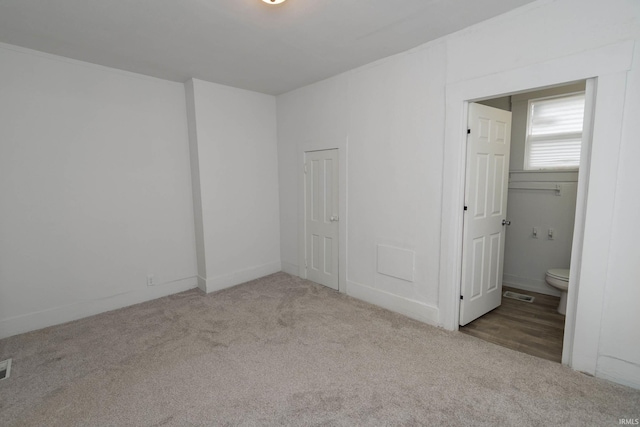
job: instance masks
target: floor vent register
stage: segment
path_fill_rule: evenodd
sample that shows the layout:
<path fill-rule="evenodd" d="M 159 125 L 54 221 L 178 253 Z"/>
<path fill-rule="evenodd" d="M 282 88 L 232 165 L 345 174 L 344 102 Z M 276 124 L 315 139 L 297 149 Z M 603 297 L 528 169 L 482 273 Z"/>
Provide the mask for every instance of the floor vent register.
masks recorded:
<path fill-rule="evenodd" d="M 6 359 L 8 360 L 0 361 L 0 380 L 2 380 L 7 379 L 10 375 L 11 367 L 11 363 L 12 359 Z"/>
<path fill-rule="evenodd" d="M 535 298 L 531 296 L 514 292 L 509 291 L 505 291 L 503 295 L 503 297 L 517 300 L 530 303 L 533 303 Z"/>

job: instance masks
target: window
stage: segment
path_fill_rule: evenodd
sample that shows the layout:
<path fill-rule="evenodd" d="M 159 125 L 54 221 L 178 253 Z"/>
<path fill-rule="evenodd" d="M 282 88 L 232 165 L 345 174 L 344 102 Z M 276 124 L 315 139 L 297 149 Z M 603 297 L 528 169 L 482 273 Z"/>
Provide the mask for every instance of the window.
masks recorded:
<path fill-rule="evenodd" d="M 528 118 L 525 148 L 524 170 L 578 169 L 580 161 L 580 155 L 582 135 L 585 98 L 584 92 L 575 94 L 529 100 L 528 108 Z"/>

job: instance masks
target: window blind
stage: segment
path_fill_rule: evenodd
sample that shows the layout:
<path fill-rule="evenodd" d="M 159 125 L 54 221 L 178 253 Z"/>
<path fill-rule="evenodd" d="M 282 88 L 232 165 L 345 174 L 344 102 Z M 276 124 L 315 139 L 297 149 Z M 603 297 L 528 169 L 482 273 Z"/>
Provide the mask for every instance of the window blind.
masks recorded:
<path fill-rule="evenodd" d="M 525 162 L 525 169 L 529 170 L 552 169 L 575 169 L 579 168 L 585 98 L 585 94 L 581 93 L 568 96 L 530 100 L 529 105 Z"/>

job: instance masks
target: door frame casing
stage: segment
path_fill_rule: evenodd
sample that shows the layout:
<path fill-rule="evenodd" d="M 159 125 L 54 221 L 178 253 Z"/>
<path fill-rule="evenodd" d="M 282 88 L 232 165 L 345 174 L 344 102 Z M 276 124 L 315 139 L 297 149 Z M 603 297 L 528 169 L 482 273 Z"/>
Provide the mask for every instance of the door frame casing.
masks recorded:
<path fill-rule="evenodd" d="M 338 291 L 346 294 L 347 237 L 347 158 L 348 139 L 340 140 L 309 141 L 299 144 L 297 156 L 298 174 L 297 198 L 298 202 L 298 276 L 307 279 L 307 272 L 305 267 L 306 249 L 306 192 L 304 166 L 307 152 L 330 150 L 334 149 L 338 150 L 338 183 L 339 199 L 338 244 L 339 251 L 338 262 Z"/>
<path fill-rule="evenodd" d="M 631 69 L 634 45 L 632 40 L 573 55 L 446 85 L 446 107 L 440 275 L 440 324 L 451 331 L 459 328 L 459 295 L 461 285 L 463 220 L 466 160 L 466 130 L 468 103 L 477 100 L 525 92 L 538 88 L 551 87 L 582 80 L 598 79 L 598 95 L 595 101 L 595 113 L 592 125 L 591 163 L 583 179 L 583 185 L 579 186 L 578 193 L 585 201 L 584 223 L 576 224 L 575 233 L 585 241 L 580 253 L 572 254 L 572 261 L 582 259 L 579 274 L 572 274 L 569 285 L 570 290 L 562 362 L 578 370 L 595 375 L 602 318 L 602 304 L 607 273 L 610 235 L 612 224 L 618 154 L 620 149 L 627 71 Z"/>

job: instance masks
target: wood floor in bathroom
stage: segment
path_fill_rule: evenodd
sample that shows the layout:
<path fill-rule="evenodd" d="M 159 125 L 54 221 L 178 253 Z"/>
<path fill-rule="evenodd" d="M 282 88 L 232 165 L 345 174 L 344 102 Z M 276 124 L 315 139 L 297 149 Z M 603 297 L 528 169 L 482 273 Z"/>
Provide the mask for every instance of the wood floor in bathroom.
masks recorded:
<path fill-rule="evenodd" d="M 518 351 L 557 362 L 561 362 L 565 316 L 559 314 L 556 310 L 559 303 L 559 297 L 551 296 L 507 287 L 503 287 L 503 291 L 511 291 L 536 297 L 534 303 L 529 303 L 503 297 L 501 306 L 463 327 L 460 327 L 460 332 Z"/>

